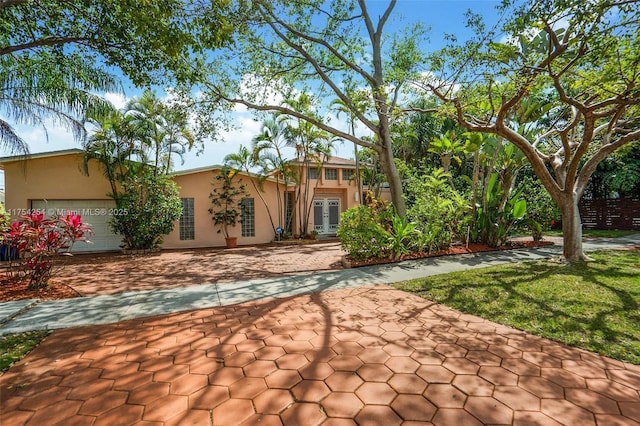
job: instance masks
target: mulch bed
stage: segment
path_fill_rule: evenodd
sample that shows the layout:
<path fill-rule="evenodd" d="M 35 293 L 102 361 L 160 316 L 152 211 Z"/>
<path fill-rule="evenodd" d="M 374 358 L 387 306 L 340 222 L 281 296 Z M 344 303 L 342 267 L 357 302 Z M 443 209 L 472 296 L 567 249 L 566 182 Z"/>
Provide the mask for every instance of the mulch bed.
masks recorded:
<path fill-rule="evenodd" d="M 348 255 L 343 257 L 343 265 L 348 268 L 360 267 L 364 266 L 393 263 L 406 260 L 411 260 L 435 257 L 483 252 L 497 251 L 524 248 L 529 248 L 552 245 L 555 243 L 548 241 L 542 241 L 536 242 L 532 241 L 524 241 L 510 242 L 506 245 L 498 247 L 491 247 L 485 244 L 471 243 L 468 246 L 464 245 L 453 245 L 446 249 L 437 252 L 427 253 L 413 253 L 402 256 L 397 262 L 389 258 L 377 259 L 372 259 L 365 261 L 356 261 L 350 258 Z"/>
<path fill-rule="evenodd" d="M 48 300 L 54 300 L 82 297 L 77 291 L 67 285 L 51 280 L 47 287 L 36 289 L 27 289 L 28 285 L 27 281 L 17 282 L 14 280 L 8 280 L 5 276 L 0 279 L 0 302 L 14 301 L 19 300 L 33 299 Z"/>

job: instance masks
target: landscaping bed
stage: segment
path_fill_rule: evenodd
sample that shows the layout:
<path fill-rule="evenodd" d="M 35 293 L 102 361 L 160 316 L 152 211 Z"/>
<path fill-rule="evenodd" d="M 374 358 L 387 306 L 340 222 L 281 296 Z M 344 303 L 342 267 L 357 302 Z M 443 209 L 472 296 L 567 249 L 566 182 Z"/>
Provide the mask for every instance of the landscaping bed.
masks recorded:
<path fill-rule="evenodd" d="M 453 245 L 446 249 L 435 252 L 427 253 L 413 253 L 401 256 L 397 261 L 390 258 L 375 259 L 371 259 L 364 261 L 356 261 L 347 255 L 343 256 L 343 266 L 347 268 L 359 267 L 373 265 L 394 263 L 406 260 L 412 260 L 435 257 L 483 252 L 497 251 L 545 246 L 555 244 L 551 241 L 541 241 L 537 242 L 530 240 L 523 240 L 519 241 L 511 241 L 506 245 L 498 247 L 491 247 L 485 244 L 471 243 L 467 245 L 459 244 Z"/>

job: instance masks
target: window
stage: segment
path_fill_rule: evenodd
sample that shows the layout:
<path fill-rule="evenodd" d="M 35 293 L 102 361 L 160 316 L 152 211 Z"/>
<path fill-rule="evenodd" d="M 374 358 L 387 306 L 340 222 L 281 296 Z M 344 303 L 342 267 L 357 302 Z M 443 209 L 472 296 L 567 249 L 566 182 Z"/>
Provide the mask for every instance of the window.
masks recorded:
<path fill-rule="evenodd" d="M 194 198 L 181 198 L 182 206 L 182 213 L 179 220 L 179 228 L 180 240 L 195 240 L 194 219 Z"/>
<path fill-rule="evenodd" d="M 318 179 L 319 177 L 319 172 L 318 168 L 314 167 L 309 167 L 308 170 L 308 179 Z"/>
<path fill-rule="evenodd" d="M 342 169 L 342 180 L 347 181 L 353 180 L 354 179 L 355 171 L 352 169 Z"/>
<path fill-rule="evenodd" d="M 328 180 L 337 180 L 337 169 L 333 168 L 326 168 L 325 171 L 325 179 Z"/>
<path fill-rule="evenodd" d="M 254 198 L 243 198 L 241 203 L 242 215 L 241 223 L 242 225 L 241 233 L 242 237 L 255 237 L 255 211 Z"/>

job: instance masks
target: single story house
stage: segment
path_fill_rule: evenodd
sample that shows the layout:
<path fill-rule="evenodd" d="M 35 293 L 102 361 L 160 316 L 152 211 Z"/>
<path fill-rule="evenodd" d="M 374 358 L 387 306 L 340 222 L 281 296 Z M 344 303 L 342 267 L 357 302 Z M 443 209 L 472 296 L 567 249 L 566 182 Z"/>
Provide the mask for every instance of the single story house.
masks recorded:
<path fill-rule="evenodd" d="M 98 162 L 90 161 L 88 175 L 83 172 L 83 150 L 72 149 L 33 154 L 28 157 L 7 157 L 0 159 L 0 168 L 5 174 L 5 204 L 7 212 L 14 218 L 30 210 L 44 211 L 50 215 L 72 210 L 82 215 L 84 221 L 91 224 L 94 234 L 91 238 L 91 244 L 77 243 L 73 251 L 98 251 L 119 250 L 121 242 L 120 236 L 113 234 L 109 226 L 109 216 L 114 213 L 115 203 L 108 195 L 110 186 Z M 245 206 L 241 223 L 231 229 L 231 236 L 237 236 L 239 246 L 266 243 L 274 241 L 275 231 L 269 218 L 269 210 L 275 225 L 292 234 L 300 234 L 300 226 L 305 204 L 297 194 L 297 186 L 292 183 L 285 186 L 282 180 L 271 176 L 264 182 L 261 191 L 256 177 L 245 173 L 239 173 L 249 195 L 243 202 Z M 341 212 L 359 204 L 361 197 L 355 179 L 356 162 L 331 156 L 320 168 L 293 162 L 294 172 L 302 178 L 301 186 L 309 188 L 308 205 L 308 230 L 314 230 L 321 236 L 335 235 Z M 224 236 L 218 233 L 208 210 L 211 206 L 209 195 L 213 188 L 214 177 L 222 166 L 212 166 L 175 172 L 172 176 L 180 190 L 183 212 L 172 233 L 164 237 L 162 248 L 169 249 L 225 246 Z M 278 202 L 282 203 L 282 218 L 278 220 Z"/>

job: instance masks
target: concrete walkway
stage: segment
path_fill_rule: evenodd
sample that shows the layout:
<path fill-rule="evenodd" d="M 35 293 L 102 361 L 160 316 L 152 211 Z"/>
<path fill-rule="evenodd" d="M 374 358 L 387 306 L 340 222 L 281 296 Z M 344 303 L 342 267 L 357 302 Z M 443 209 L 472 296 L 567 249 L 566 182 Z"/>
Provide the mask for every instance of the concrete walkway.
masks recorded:
<path fill-rule="evenodd" d="M 0 335 L 33 330 L 59 329 L 86 325 L 110 323 L 148 316 L 227 305 L 265 299 L 286 297 L 322 291 L 392 283 L 439 274 L 501 264 L 549 258 L 561 255 L 562 249 L 561 244 L 537 248 L 448 256 L 401 262 L 396 264 L 380 265 L 334 271 L 323 271 L 310 274 L 231 283 L 194 285 L 169 289 L 128 292 L 116 294 L 50 301 L 32 300 L 0 303 Z M 623 238 L 585 240 L 584 251 L 640 246 L 640 233 Z"/>
<path fill-rule="evenodd" d="M 0 422 L 1 426 L 28 425 L 270 425 L 313 426 L 320 425 L 439 426 L 522 425 L 640 426 L 640 366 L 625 363 L 541 338 L 436 304 L 412 294 L 377 284 L 493 264 L 557 256 L 557 246 L 543 249 L 490 253 L 406 262 L 400 264 L 243 283 L 215 285 L 45 303 L 20 302 L 11 309 L 19 314 L 4 324 L 3 331 L 35 328 L 42 321 L 49 328 L 71 328 L 55 331 L 22 360 L 0 377 Z M 639 237 L 615 241 L 615 247 L 638 245 Z M 591 250 L 614 246 L 601 240 L 586 247 Z M 180 312 L 150 316 L 167 310 Z M 72 327 L 79 324 L 109 324 Z"/>

